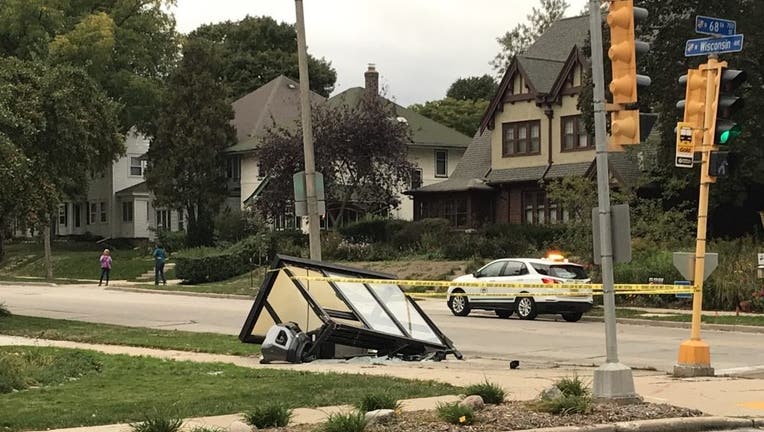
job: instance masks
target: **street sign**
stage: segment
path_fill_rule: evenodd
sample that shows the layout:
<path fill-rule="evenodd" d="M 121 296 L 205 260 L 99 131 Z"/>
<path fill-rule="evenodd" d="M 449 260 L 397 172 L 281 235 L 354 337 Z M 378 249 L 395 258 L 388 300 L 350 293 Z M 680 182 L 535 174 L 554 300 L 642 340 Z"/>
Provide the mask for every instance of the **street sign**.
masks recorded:
<path fill-rule="evenodd" d="M 694 280 L 695 257 L 695 253 L 689 252 L 673 252 L 672 257 L 674 266 L 687 280 Z M 706 253 L 704 261 L 704 279 L 705 281 L 718 266 L 718 253 Z"/>
<path fill-rule="evenodd" d="M 744 38 L 742 34 L 727 36 L 695 39 L 687 40 L 684 54 L 686 57 L 704 55 L 716 53 L 723 53 L 738 52 L 742 51 Z"/>
<path fill-rule="evenodd" d="M 758 260 L 758 266 L 764 266 L 764 253 L 759 253 L 757 254 Z"/>
<path fill-rule="evenodd" d="M 736 21 L 704 16 L 696 16 L 696 20 L 695 29 L 696 33 L 712 35 L 725 36 L 735 35 L 736 31 Z"/>
<path fill-rule="evenodd" d="M 689 168 L 693 167 L 694 148 L 693 139 L 693 131 L 690 123 L 680 122 L 677 125 L 676 148 L 675 165 L 676 167 Z"/>

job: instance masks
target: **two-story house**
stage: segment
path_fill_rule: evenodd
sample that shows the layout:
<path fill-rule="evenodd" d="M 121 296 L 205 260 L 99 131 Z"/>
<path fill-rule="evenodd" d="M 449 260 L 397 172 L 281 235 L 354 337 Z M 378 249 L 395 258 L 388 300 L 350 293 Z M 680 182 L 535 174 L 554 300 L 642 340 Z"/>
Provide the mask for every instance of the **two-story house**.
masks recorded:
<path fill-rule="evenodd" d="M 451 175 L 462 157 L 470 141 L 469 137 L 461 133 L 391 101 L 379 94 L 379 73 L 374 65 L 370 64 L 364 75 L 366 86 L 350 88 L 330 98 L 327 103 L 337 106 L 343 105 L 352 108 L 358 107 L 364 97 L 371 95 L 381 98 L 392 106 L 398 121 L 406 122 L 411 130 L 412 141 L 409 145 L 407 159 L 416 166 L 413 173 L 410 187 L 414 189 L 443 181 Z M 414 220 L 414 201 L 402 192 L 399 197 L 401 205 L 393 211 L 392 216 L 399 219 Z"/>
<path fill-rule="evenodd" d="M 258 196 L 259 189 L 268 185 L 259 167 L 258 150 L 262 138 L 270 127 L 298 127 L 300 116 L 300 104 L 299 83 L 280 75 L 275 79 L 233 103 L 235 115 L 233 123 L 237 130 L 237 144 L 227 149 L 227 169 L 229 184 L 228 208 L 242 208 Z M 394 107 L 398 121 L 405 121 L 412 130 L 412 141 L 408 149 L 408 159 L 417 166 L 412 176 L 412 186 L 415 188 L 441 181 L 452 173 L 469 143 L 469 137 L 410 110 L 385 99 Z M 336 106 L 358 107 L 364 95 L 372 93 L 379 98 L 379 74 L 371 64 L 365 74 L 365 87 L 350 88 L 326 100 L 318 94 L 310 92 L 311 104 L 316 105 L 326 103 Z M 392 213 L 394 217 L 411 220 L 413 216 L 413 202 L 410 197 L 400 194 L 401 206 Z M 282 221 L 276 224 L 289 226 L 295 222 L 286 223 Z M 327 210 L 331 211 L 332 203 L 327 203 Z"/>
<path fill-rule="evenodd" d="M 54 225 L 56 235 L 63 236 L 90 234 L 107 238 L 137 238 L 154 239 L 157 228 L 175 231 L 183 229 L 183 220 L 176 210 L 153 207 L 153 198 L 144 182 L 145 155 L 149 147 L 149 139 L 132 128 L 128 133 L 125 141 L 126 153 L 109 167 L 103 175 L 90 181 L 86 196 L 70 198 L 60 204 Z"/>
<path fill-rule="evenodd" d="M 414 218 L 440 217 L 449 219 L 456 227 L 468 227 L 494 222 L 533 224 L 554 223 L 568 219 L 567 211 L 547 198 L 541 182 L 571 176 L 592 176 L 595 171 L 595 142 L 587 132 L 578 104 L 578 97 L 582 90 L 583 76 L 589 65 L 581 50 L 588 35 L 588 15 L 558 20 L 523 54 L 515 57 L 508 68 L 482 119 L 480 127 L 453 176 L 447 181 L 408 192 L 414 197 L 415 211 Z M 624 183 L 633 182 L 639 173 L 623 154 L 610 155 L 614 178 Z"/>

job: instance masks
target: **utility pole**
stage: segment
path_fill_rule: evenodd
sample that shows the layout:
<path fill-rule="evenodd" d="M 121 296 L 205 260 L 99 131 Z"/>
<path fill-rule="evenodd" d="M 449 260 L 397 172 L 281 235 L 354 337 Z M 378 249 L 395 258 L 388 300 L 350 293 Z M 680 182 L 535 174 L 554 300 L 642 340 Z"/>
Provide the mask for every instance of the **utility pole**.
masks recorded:
<path fill-rule="evenodd" d="M 303 7 L 303 0 L 295 0 L 296 14 L 296 27 L 298 47 L 299 75 L 301 103 L 301 119 L 303 135 L 305 170 L 305 180 L 308 217 L 310 260 L 321 261 L 320 224 L 316 191 L 316 178 L 310 102 L 309 95 L 309 77 Z"/>
<path fill-rule="evenodd" d="M 638 397 L 635 392 L 631 368 L 619 363 L 617 348 L 614 291 L 613 262 L 611 222 L 611 207 L 610 203 L 606 119 L 606 106 L 604 86 L 604 62 L 603 57 L 600 0 L 589 0 L 592 59 L 593 95 L 596 153 L 601 262 L 606 343 L 606 362 L 595 370 L 593 378 L 593 394 L 595 398 L 602 399 L 636 400 Z"/>

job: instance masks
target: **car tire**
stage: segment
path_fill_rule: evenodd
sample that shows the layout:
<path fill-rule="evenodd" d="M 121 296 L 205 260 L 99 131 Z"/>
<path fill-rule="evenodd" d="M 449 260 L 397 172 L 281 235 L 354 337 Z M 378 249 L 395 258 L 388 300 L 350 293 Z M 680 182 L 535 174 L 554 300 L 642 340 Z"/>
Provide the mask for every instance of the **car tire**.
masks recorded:
<path fill-rule="evenodd" d="M 467 296 L 451 296 L 448 301 L 448 306 L 452 313 L 457 316 L 467 316 L 471 310 Z M 455 289 L 451 294 L 458 293 L 464 294 L 464 291 L 460 289 Z"/>
<path fill-rule="evenodd" d="M 583 314 L 579 312 L 568 312 L 562 314 L 563 319 L 568 322 L 575 322 L 579 321 L 582 317 Z"/>
<path fill-rule="evenodd" d="M 534 320 L 538 314 L 536 306 L 533 297 L 518 297 L 515 302 L 515 310 L 519 318 L 523 320 Z"/>
<path fill-rule="evenodd" d="M 506 319 L 510 317 L 513 313 L 514 312 L 510 309 L 499 309 L 495 310 L 495 312 L 498 317 L 502 319 Z"/>

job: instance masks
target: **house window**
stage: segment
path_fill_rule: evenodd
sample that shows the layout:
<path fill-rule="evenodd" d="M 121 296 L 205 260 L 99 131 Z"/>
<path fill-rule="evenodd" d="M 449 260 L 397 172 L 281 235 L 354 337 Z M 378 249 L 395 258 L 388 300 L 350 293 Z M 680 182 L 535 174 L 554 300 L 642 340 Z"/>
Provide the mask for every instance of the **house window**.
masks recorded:
<path fill-rule="evenodd" d="M 554 224 L 567 221 L 569 218 L 569 214 L 557 204 L 548 200 L 544 191 L 537 190 L 522 192 L 523 219 L 523 223 L 528 224 Z"/>
<path fill-rule="evenodd" d="M 98 204 L 96 203 L 91 203 L 93 202 L 89 203 L 89 216 L 88 223 L 91 224 L 95 224 L 97 219 L 97 208 Z"/>
<path fill-rule="evenodd" d="M 240 180 L 241 174 L 241 161 L 240 156 L 232 156 L 227 159 L 227 178 L 230 180 Z"/>
<path fill-rule="evenodd" d="M 184 229 L 184 221 L 183 212 L 182 210 L 178 210 L 177 212 L 178 216 L 178 229 L 179 231 L 183 231 Z"/>
<path fill-rule="evenodd" d="M 422 176 L 423 172 L 421 168 L 416 168 L 411 171 L 411 177 L 410 188 L 413 189 L 417 189 L 421 187 L 422 185 Z"/>
<path fill-rule="evenodd" d="M 502 126 L 502 157 L 533 155 L 540 153 L 540 120 L 527 121 L 510 123 L 504 123 Z"/>
<path fill-rule="evenodd" d="M 103 223 L 107 222 L 107 205 L 105 202 L 101 202 L 100 205 L 100 221 Z"/>
<path fill-rule="evenodd" d="M 444 150 L 435 150 L 435 177 L 447 177 L 448 175 L 447 170 L 447 166 L 448 152 Z"/>
<path fill-rule="evenodd" d="M 143 177 L 143 163 L 140 157 L 130 157 L 130 176 L 139 177 Z"/>
<path fill-rule="evenodd" d="M 134 211 L 134 205 L 133 201 L 128 201 L 130 202 L 123 202 L 122 205 L 122 218 L 123 222 L 131 222 L 133 221 Z"/>
<path fill-rule="evenodd" d="M 81 203 L 75 203 L 77 204 L 73 204 L 74 216 L 75 227 L 79 228 L 81 225 Z"/>
<path fill-rule="evenodd" d="M 452 225 L 458 227 L 468 225 L 467 210 L 467 202 L 466 198 L 454 198 L 452 199 L 447 199 L 430 201 L 423 203 L 421 210 L 421 218 L 441 218 L 448 219 Z"/>
<path fill-rule="evenodd" d="M 159 229 L 171 230 L 171 218 L 169 210 L 156 210 L 156 228 Z"/>
<path fill-rule="evenodd" d="M 63 204 L 59 205 L 59 225 L 63 226 L 67 226 L 68 224 L 68 207 L 67 202 Z"/>
<path fill-rule="evenodd" d="M 561 117 L 562 147 L 562 151 L 567 151 L 591 148 L 593 143 L 589 138 L 581 115 L 577 115 L 575 116 Z"/>
<path fill-rule="evenodd" d="M 262 161 L 258 161 L 257 164 L 257 177 L 258 179 L 262 179 L 265 175 L 265 170 L 263 166 Z"/>

